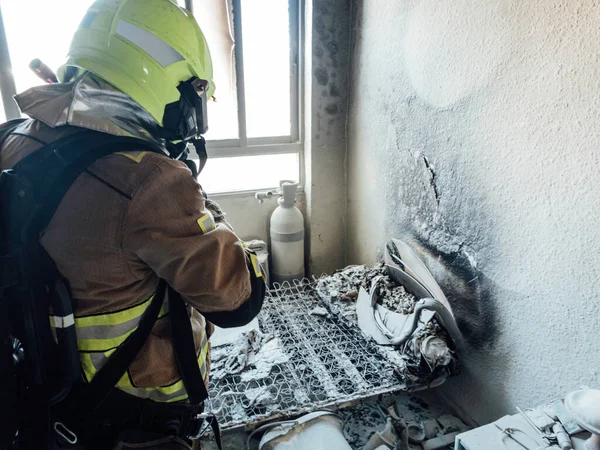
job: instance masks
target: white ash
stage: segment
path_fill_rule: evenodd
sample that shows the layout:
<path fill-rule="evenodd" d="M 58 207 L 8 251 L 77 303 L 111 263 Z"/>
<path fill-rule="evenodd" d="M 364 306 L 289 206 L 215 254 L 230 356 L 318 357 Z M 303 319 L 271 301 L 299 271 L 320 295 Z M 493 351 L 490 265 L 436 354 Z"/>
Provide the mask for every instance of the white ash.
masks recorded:
<path fill-rule="evenodd" d="M 222 379 L 230 374 L 241 374 L 242 380 L 259 380 L 268 377 L 274 365 L 287 362 L 290 358 L 282 352 L 279 341 L 270 334 L 263 333 L 257 330 L 252 330 L 243 334 L 231 344 L 215 348 L 212 352 L 211 363 L 211 378 L 216 381 Z"/>
<path fill-rule="evenodd" d="M 424 433 L 426 439 L 431 439 L 451 433 L 455 431 L 463 432 L 469 429 L 460 419 L 450 414 L 445 406 L 427 401 L 419 396 L 405 394 L 380 399 L 376 402 L 368 402 L 344 408 L 336 412 L 344 423 L 343 430 L 344 436 L 353 450 L 364 450 L 364 446 L 372 435 L 383 430 L 387 418 L 392 418 L 393 421 L 400 420 L 410 427 L 409 435 L 417 437 Z M 223 442 L 225 450 L 239 450 L 245 447 L 248 435 L 245 430 L 239 430 L 227 435 Z M 218 450 L 211 434 L 207 434 L 202 439 L 202 450 Z M 259 435 L 250 441 L 249 450 L 258 450 Z M 422 450 L 421 443 L 409 443 L 408 450 Z M 442 450 L 452 450 L 454 445 L 450 445 Z"/>
<path fill-rule="evenodd" d="M 380 405 L 370 402 L 348 409 L 340 412 L 344 420 L 343 432 L 346 439 L 353 449 L 363 449 L 372 435 L 377 432 L 383 430 L 386 422 L 386 414 Z"/>
<path fill-rule="evenodd" d="M 365 279 L 366 276 L 370 269 L 363 265 L 358 266 L 350 266 L 329 276 L 324 276 L 318 279 L 316 285 L 316 290 L 320 297 L 326 300 L 338 300 L 346 302 L 355 302 L 358 296 L 358 292 Z"/>
<path fill-rule="evenodd" d="M 431 439 L 449 434 L 453 432 L 463 432 L 469 429 L 460 419 L 448 413 L 445 407 L 439 404 L 431 403 L 417 396 L 403 395 L 390 398 L 382 399 L 378 402 L 369 402 L 337 411 L 344 422 L 343 433 L 353 450 L 363 450 L 372 435 L 383 431 L 387 419 L 391 419 L 393 424 L 398 424 L 401 420 L 405 426 L 409 426 L 409 436 L 425 435 L 425 439 Z M 422 450 L 420 443 L 408 441 L 408 450 Z M 451 445 L 443 448 L 443 450 L 451 450 L 455 447 Z M 396 448 L 405 448 L 396 442 Z"/>
<path fill-rule="evenodd" d="M 304 404 L 310 401 L 310 399 L 308 395 L 305 391 L 298 389 L 297 388 L 294 392 L 294 397 L 297 402 L 301 404 Z"/>
<path fill-rule="evenodd" d="M 310 315 L 325 317 L 328 317 L 329 315 L 328 311 L 323 307 L 319 306 L 316 306 L 310 313 Z"/>
<path fill-rule="evenodd" d="M 323 300 L 340 303 L 334 307 L 340 313 L 351 320 L 356 319 L 355 304 L 361 286 L 369 291 L 374 278 L 382 276 L 377 289 L 378 303 L 391 311 L 407 315 L 413 313 L 417 298 L 405 290 L 403 286 L 397 284 L 386 274 L 385 264 L 381 263 L 372 268 L 364 266 L 350 266 L 329 276 L 323 276 L 317 280 L 316 291 Z M 349 310 L 344 313 L 344 309 Z"/>
<path fill-rule="evenodd" d="M 250 405 L 270 405 L 275 403 L 275 397 L 267 385 L 262 387 L 254 388 L 250 388 L 245 391 L 244 394 L 250 401 Z"/>
<path fill-rule="evenodd" d="M 269 376 L 274 365 L 288 362 L 290 357 L 282 351 L 279 341 L 279 339 L 275 338 L 266 343 L 256 354 L 251 355 L 248 361 L 248 370 L 245 370 L 241 375 L 241 380 L 243 381 L 258 380 L 266 378 Z"/>
<path fill-rule="evenodd" d="M 377 302 L 393 312 L 400 313 L 407 315 L 413 313 L 415 305 L 418 300 L 414 295 L 406 291 L 404 286 L 396 284 L 387 274 L 384 263 L 381 263 L 372 269 L 368 273 L 364 283 L 365 288 L 370 291 L 373 279 L 378 276 L 384 277 L 378 283 L 376 292 L 377 298 Z"/>
<path fill-rule="evenodd" d="M 242 420 L 246 415 L 245 409 L 241 403 L 237 403 L 232 405 L 232 406 L 229 410 L 229 414 L 230 414 L 233 420 Z"/>
<path fill-rule="evenodd" d="M 383 277 L 378 283 L 377 293 L 378 297 L 377 302 L 384 307 L 394 312 L 406 315 L 413 313 L 418 299 L 407 291 L 403 286 L 396 284 L 387 274 L 384 263 L 380 263 L 372 268 L 364 266 L 350 266 L 329 276 L 324 276 L 317 280 L 317 293 L 325 303 L 328 309 L 335 315 L 356 325 L 357 321 L 355 301 L 361 286 L 370 291 L 373 280 L 378 277 Z M 400 348 L 396 347 L 381 347 L 385 351 L 389 360 L 395 361 L 395 371 L 405 382 L 408 389 L 413 389 L 438 379 L 442 379 L 456 372 L 457 366 L 454 356 L 450 349 L 440 349 L 439 355 L 432 356 L 430 351 L 423 352 L 422 344 L 429 337 L 440 337 L 443 343 L 450 342 L 445 331 L 438 325 L 437 320 L 433 319 L 425 323 L 421 323 L 406 344 Z"/>

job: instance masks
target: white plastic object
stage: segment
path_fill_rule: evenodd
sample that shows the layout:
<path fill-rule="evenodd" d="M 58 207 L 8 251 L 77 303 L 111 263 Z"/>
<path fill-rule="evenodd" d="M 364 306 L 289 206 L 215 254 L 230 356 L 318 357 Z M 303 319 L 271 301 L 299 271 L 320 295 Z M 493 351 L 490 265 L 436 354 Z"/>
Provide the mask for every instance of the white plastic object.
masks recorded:
<path fill-rule="evenodd" d="M 456 438 L 461 432 L 453 432 L 453 433 L 438 437 L 425 441 L 421 445 L 423 450 L 440 450 L 446 448 L 455 442 Z"/>
<path fill-rule="evenodd" d="M 342 421 L 334 414 L 330 412 L 315 412 L 301 417 L 297 420 L 275 424 L 264 434 L 259 444 L 259 450 L 353 450 L 344 437 Z"/>
<path fill-rule="evenodd" d="M 279 205 L 272 214 L 270 221 L 271 259 L 271 267 L 272 281 L 280 283 L 303 278 L 305 273 L 304 266 L 304 242 L 305 232 L 303 215 L 296 206 L 297 182 L 284 180 L 280 182 Z"/>
<path fill-rule="evenodd" d="M 403 345 L 411 336 L 418 326 L 420 322 L 425 323 L 429 322 L 435 313 L 456 343 L 461 339 L 461 334 L 450 311 L 439 301 L 433 298 L 428 298 L 432 295 L 421 283 L 404 271 L 394 266 L 387 265 L 387 271 L 391 278 L 397 283 L 404 286 L 406 290 L 414 295 L 419 299 L 415 306 L 413 313 L 407 315 L 393 312 L 377 303 L 377 284 L 383 281 L 383 276 L 376 277 L 371 282 L 371 289 L 368 294 L 362 287 L 359 293 L 356 308 L 359 327 L 366 333 L 372 336 L 376 342 L 382 345 Z"/>
<path fill-rule="evenodd" d="M 442 304 L 452 316 L 454 315 L 450 304 L 441 288 L 429 270 L 413 249 L 406 243 L 398 239 L 392 239 L 391 241 L 397 252 L 397 256 L 391 254 L 388 247 L 385 254 L 385 263 L 389 266 L 396 266 L 400 269 L 405 272 L 423 286 L 431 294 L 424 296 L 433 298 Z M 389 275 L 394 279 L 394 274 L 392 273 Z M 399 261 L 396 257 L 400 257 Z"/>
<path fill-rule="evenodd" d="M 589 431 L 592 435 L 586 442 L 586 446 L 588 450 L 600 450 L 600 390 L 590 389 L 581 389 L 567 394 L 564 401 L 565 407 L 569 413 L 585 430 Z"/>

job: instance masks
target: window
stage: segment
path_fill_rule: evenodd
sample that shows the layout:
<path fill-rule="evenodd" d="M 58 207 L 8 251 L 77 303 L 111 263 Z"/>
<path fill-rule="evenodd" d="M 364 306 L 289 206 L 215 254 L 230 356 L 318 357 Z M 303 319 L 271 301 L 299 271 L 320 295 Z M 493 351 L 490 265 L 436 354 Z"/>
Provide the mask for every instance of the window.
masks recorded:
<path fill-rule="evenodd" d="M 200 178 L 200 182 L 209 193 L 227 190 L 247 190 L 278 185 L 281 179 L 300 179 L 301 144 L 300 127 L 300 46 L 299 0 L 188 0 L 209 44 L 213 58 L 216 87 L 216 102 L 209 105 L 208 151 L 211 158 Z M 186 1 L 180 0 L 180 4 L 185 5 Z"/>
<path fill-rule="evenodd" d="M 198 180 L 209 193 L 253 190 L 277 186 L 280 179 L 300 179 L 300 165 L 302 149 L 300 128 L 300 52 L 299 45 L 300 27 L 299 0 L 177 0 L 181 6 L 189 5 L 206 36 L 213 58 L 216 101 L 208 104 L 209 131 L 206 136 L 210 161 Z M 14 91 L 21 92 L 41 82 L 28 68 L 30 61 L 38 57 L 54 70 L 64 62 L 71 38 L 92 0 L 0 0 L 0 4 L 15 82 Z"/>

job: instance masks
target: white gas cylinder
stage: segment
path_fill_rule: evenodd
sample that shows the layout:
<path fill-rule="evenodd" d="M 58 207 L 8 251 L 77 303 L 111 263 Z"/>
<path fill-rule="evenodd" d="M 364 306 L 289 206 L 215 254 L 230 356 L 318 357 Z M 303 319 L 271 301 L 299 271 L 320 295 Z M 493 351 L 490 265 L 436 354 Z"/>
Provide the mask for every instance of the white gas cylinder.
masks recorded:
<path fill-rule="evenodd" d="M 272 280 L 279 283 L 303 278 L 305 273 L 304 268 L 304 240 L 305 232 L 303 215 L 296 206 L 296 199 L 298 183 L 291 181 L 280 181 L 280 191 L 279 205 L 272 214 L 270 221 L 271 259 L 272 264 L 271 268 Z"/>

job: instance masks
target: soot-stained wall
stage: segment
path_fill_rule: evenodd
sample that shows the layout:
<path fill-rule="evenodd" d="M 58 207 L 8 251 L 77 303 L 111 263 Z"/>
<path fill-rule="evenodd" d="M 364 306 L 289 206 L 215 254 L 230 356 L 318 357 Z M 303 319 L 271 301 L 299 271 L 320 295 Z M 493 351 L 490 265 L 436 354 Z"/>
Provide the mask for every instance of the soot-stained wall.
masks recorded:
<path fill-rule="evenodd" d="M 460 350 L 464 366 L 463 374 L 447 383 L 442 391 L 480 423 L 514 411 L 514 405 L 531 406 L 556 398 L 581 385 L 598 386 L 600 361 L 600 304 L 596 287 L 600 281 L 600 205 L 600 28 L 600 5 L 592 0 L 358 0 L 353 6 L 356 33 L 353 37 L 348 145 L 348 263 L 374 263 L 388 237 L 407 239 L 420 252 L 450 299 L 467 342 Z"/>
<path fill-rule="evenodd" d="M 348 86 L 350 29 L 350 0 L 314 0 L 307 2 L 305 47 L 307 54 L 306 78 L 305 145 L 307 231 L 308 266 L 313 274 L 329 273 L 344 265 L 346 254 L 346 171 Z"/>

